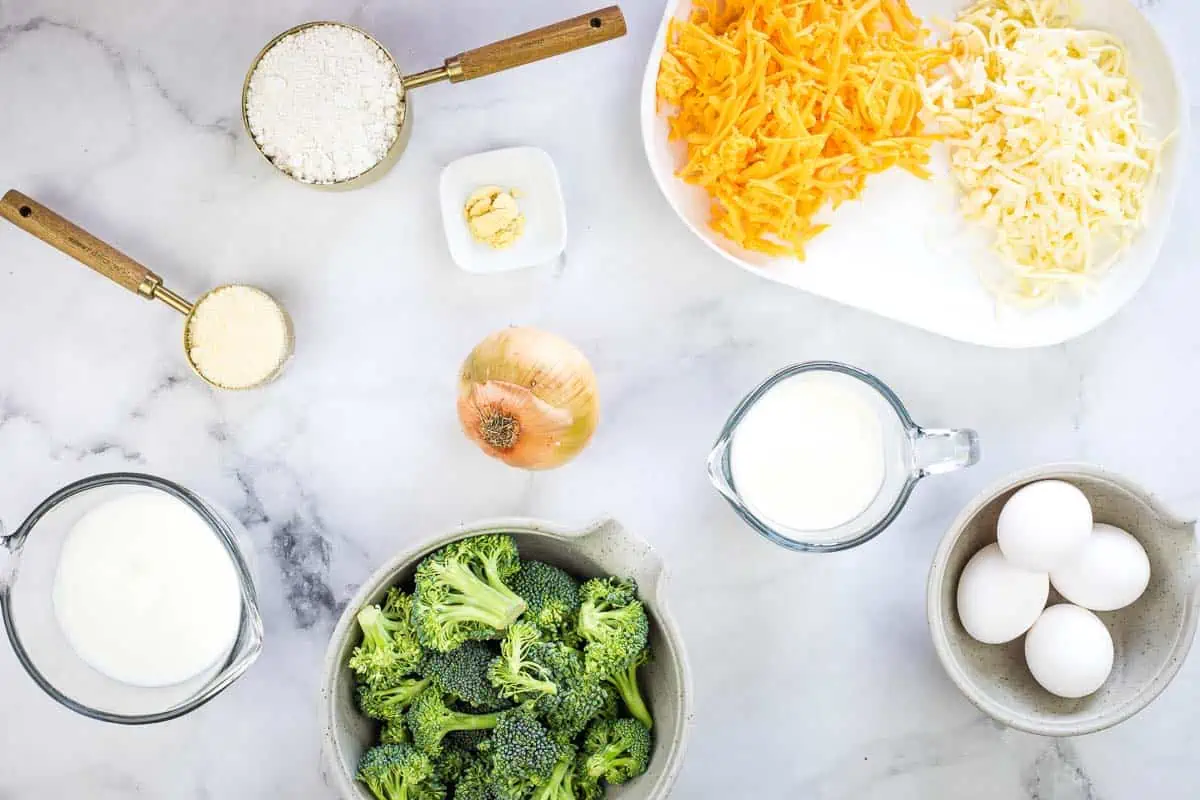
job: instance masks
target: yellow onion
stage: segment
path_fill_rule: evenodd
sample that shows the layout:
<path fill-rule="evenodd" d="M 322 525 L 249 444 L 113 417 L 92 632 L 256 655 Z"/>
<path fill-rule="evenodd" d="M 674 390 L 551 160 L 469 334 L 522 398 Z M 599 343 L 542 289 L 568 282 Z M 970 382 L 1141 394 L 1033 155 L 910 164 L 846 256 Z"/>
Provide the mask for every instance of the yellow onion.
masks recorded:
<path fill-rule="evenodd" d="M 474 348 L 460 370 L 457 411 L 465 433 L 486 453 L 514 467 L 534 470 L 558 467 L 585 449 L 600 419 L 596 377 L 586 357 L 570 343 L 554 334 L 528 327 L 513 327 L 493 333 Z"/>

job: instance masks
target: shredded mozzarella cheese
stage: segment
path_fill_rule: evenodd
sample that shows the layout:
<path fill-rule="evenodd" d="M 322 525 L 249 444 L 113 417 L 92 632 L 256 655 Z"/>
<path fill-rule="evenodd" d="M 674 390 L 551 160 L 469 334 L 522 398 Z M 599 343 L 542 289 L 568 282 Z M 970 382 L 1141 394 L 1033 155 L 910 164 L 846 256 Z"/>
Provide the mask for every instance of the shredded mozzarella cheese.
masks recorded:
<path fill-rule="evenodd" d="M 1129 72 L 1127 52 L 1118 38 L 1104 32 L 1072 28 L 1068 0 L 981 0 L 964 11 L 950 27 L 947 71 L 923 89 L 927 107 L 950 145 L 952 171 L 962 193 L 964 215 L 985 224 L 995 233 L 994 248 L 1008 268 L 990 287 L 1003 297 L 1038 304 L 1054 298 L 1062 286 L 1086 283 L 1103 273 L 1128 245 L 1143 223 L 1149 187 L 1158 170 L 1163 142 L 1152 139 L 1142 118 L 1140 97 Z"/>

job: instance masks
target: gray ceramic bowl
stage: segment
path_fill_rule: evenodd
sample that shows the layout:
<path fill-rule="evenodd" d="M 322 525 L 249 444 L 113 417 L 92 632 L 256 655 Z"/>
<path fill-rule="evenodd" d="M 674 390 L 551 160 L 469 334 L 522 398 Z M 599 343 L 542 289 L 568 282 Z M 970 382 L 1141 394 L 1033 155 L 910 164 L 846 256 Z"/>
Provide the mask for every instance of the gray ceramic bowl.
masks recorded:
<path fill-rule="evenodd" d="M 443 534 L 396 556 L 367 580 L 345 610 L 334 631 L 326 656 L 320 712 L 323 731 L 323 751 L 326 781 L 345 800 L 373 800 L 369 792 L 354 780 L 355 767 L 363 750 L 375 741 L 378 726 L 358 713 L 353 700 L 354 679 L 345 664 L 353 647 L 361 640 L 354 617 L 363 606 L 380 600 L 391 585 L 410 583 L 417 563 L 427 554 L 451 541 L 479 534 L 500 532 L 513 533 L 523 557 L 546 561 L 579 576 L 618 575 L 636 578 L 651 620 L 650 644 L 654 660 L 640 671 L 643 692 L 655 720 L 655 746 L 649 769 L 644 775 L 624 785 L 610 788 L 606 796 L 612 800 L 660 800 L 667 796 L 682 764 L 691 720 L 691 676 L 681 637 L 666 605 L 665 590 L 667 580 L 662 561 L 646 542 L 630 534 L 619 523 L 607 519 L 582 530 L 569 530 L 550 523 L 523 518 L 488 520 Z"/>
<path fill-rule="evenodd" d="M 927 613 L 935 650 L 950 677 L 972 703 L 1003 724 L 1028 732 L 1052 736 L 1072 736 L 1094 732 L 1116 725 L 1141 710 L 1163 691 L 1182 665 L 1195 634 L 1200 566 L 1194 523 L 1175 518 L 1148 492 L 1129 481 L 1100 468 L 1082 464 L 1055 464 L 1018 473 L 984 492 L 963 511 L 946 534 L 937 550 L 928 580 Z M 1076 700 L 1058 698 L 1037 685 L 1024 662 L 1024 637 L 1003 645 L 986 645 L 973 640 L 965 631 L 955 610 L 958 579 L 968 559 L 987 544 L 996 541 L 996 524 L 1002 506 L 1015 490 L 1030 482 L 1052 478 L 1066 481 L 1080 488 L 1092 503 L 1095 520 L 1120 527 L 1136 537 L 1148 553 L 1152 573 L 1147 591 L 1134 604 L 1118 611 L 1098 613 L 1113 637 L 1116 652 L 1113 671 L 1106 683 L 1095 694 Z M 1050 604 L 1063 601 L 1052 589 Z"/>

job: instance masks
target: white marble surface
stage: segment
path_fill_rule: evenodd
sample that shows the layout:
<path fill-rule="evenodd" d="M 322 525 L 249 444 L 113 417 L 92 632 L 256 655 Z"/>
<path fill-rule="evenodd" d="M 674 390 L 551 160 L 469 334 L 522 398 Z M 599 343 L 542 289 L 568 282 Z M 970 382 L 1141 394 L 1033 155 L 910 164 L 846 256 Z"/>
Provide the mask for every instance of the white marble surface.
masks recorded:
<path fill-rule="evenodd" d="M 696 728 L 677 798 L 1192 798 L 1200 795 L 1194 728 L 1200 693 L 1199 657 L 1145 713 L 1109 733 L 1059 742 L 1007 732 L 980 716 L 941 672 L 924 629 L 924 578 L 936 541 L 957 510 L 982 486 L 1015 469 L 1065 457 L 1100 462 L 1149 485 L 1182 513 L 1200 513 L 1200 413 L 1196 169 L 1190 171 L 1171 237 L 1151 282 L 1118 318 L 1073 344 L 1007 353 L 963 345 L 766 283 L 719 261 L 679 225 L 654 187 L 639 146 L 635 98 L 660 6 L 657 0 L 626 0 L 630 36 L 586 53 L 471 84 L 420 89 L 412 140 L 402 163 L 379 184 L 348 194 L 317 193 L 280 179 L 259 158 L 242 132 L 236 104 L 245 67 L 269 36 L 306 18 L 339 18 L 370 28 L 413 70 L 498 36 L 588 10 L 585 1 L 412 0 L 403 3 L 271 2 L 0 0 L 0 186 L 18 186 L 125 248 L 190 296 L 227 280 L 257 283 L 278 294 L 295 316 L 299 352 L 284 380 L 257 394 L 216 395 L 188 374 L 179 348 L 180 320 L 165 308 L 142 303 L 8 225 L 0 227 L 0 527 L 8 533 L 41 498 L 68 481 L 100 471 L 135 469 L 173 477 L 232 509 L 248 524 L 258 552 L 268 645 L 258 665 L 216 702 L 180 722 L 140 730 L 102 726 L 60 708 L 30 683 L 7 648 L 0 648 L 0 798 L 328 798 L 318 774 L 317 669 L 334 616 L 372 566 L 422 534 L 483 516 L 522 514 L 578 521 L 609 512 L 654 541 L 673 569 L 676 607 L 696 671 Z M 877 542 L 840 556 L 806 557 L 778 550 L 746 529 L 705 482 L 702 459 L 728 411 L 746 389 L 783 363 L 816 358 L 849 360 L 888 380 L 923 424 L 976 426 L 986 455 L 973 471 L 922 484 L 899 522 Z M 457 364 L 474 342 L 492 329 L 519 321 L 558 330 L 591 354 L 602 385 L 606 417 L 595 443 L 575 464 L 545 475 L 514 472 L 479 455 L 458 431 L 451 401 Z M 435 200 L 438 169 L 459 155 L 508 144 L 542 145 L 561 168 L 571 230 L 566 260 L 557 267 L 483 278 L 456 271 L 445 249 Z M 1200 15 L 1188 0 L 1144 1 L 1196 87 L 1200 65 L 1190 39 Z"/>

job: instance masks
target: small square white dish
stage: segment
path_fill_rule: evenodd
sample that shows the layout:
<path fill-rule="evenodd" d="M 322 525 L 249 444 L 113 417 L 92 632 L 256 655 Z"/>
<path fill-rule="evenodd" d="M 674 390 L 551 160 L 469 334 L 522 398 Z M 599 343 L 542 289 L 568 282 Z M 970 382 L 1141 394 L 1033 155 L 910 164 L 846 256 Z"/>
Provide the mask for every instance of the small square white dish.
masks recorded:
<path fill-rule="evenodd" d="M 453 260 L 463 270 L 474 273 L 503 272 L 552 262 L 565 250 L 567 234 L 565 209 L 557 170 L 549 154 L 537 147 L 521 146 L 484 152 L 464 157 L 450 163 L 442 171 L 440 181 L 440 203 L 447 242 Z M 468 229 L 463 206 L 476 189 L 490 185 L 513 192 L 525 221 L 524 233 L 510 247 L 496 249 L 475 240 Z"/>

